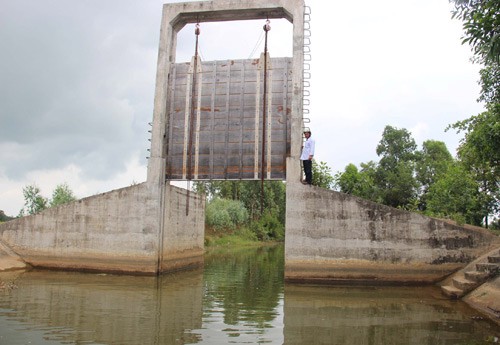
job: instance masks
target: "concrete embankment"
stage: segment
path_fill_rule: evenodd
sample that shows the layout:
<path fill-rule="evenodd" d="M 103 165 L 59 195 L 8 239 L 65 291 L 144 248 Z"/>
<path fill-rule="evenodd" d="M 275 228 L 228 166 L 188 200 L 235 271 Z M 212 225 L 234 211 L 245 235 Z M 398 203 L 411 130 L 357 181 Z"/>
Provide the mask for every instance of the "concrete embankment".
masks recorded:
<path fill-rule="evenodd" d="M 187 195 L 186 190 L 168 185 L 163 189 L 143 183 L 101 194 L 45 210 L 38 214 L 21 218 L 0 224 L 0 240 L 14 253 L 31 266 L 36 267 L 71 270 L 114 272 L 141 274 L 154 274 L 202 264 L 203 260 L 204 230 L 204 198 L 193 193 Z M 187 206 L 190 210 L 186 216 Z"/>
<path fill-rule="evenodd" d="M 29 266 L 22 259 L 0 240 L 0 272 L 27 268 Z"/>
<path fill-rule="evenodd" d="M 293 282 L 313 282 L 339 284 L 343 283 L 368 284 L 428 284 L 435 283 L 464 266 L 482 254 L 499 245 L 500 239 L 484 229 L 470 226 L 461 226 L 444 221 L 374 203 L 354 196 L 290 182 L 287 186 L 287 214 L 285 252 L 285 280 Z"/>
<path fill-rule="evenodd" d="M 443 294 L 453 299 L 461 299 L 500 325 L 500 246 L 481 256 L 462 269 L 456 272 L 439 283 L 441 287 Z"/>

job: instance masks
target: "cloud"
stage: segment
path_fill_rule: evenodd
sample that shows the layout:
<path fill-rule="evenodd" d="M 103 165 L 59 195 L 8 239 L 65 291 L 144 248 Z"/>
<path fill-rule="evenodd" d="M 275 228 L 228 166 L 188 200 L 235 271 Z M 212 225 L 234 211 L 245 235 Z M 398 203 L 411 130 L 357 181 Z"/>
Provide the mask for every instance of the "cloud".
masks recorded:
<path fill-rule="evenodd" d="M 3 125 L 0 129 L 0 139 L 3 145 L 16 146 L 15 159 L 3 169 L 8 178 L 23 178 L 33 168 L 60 168 L 70 164 L 79 164 L 87 176 L 104 178 L 123 170 L 124 163 L 134 150 L 142 146 L 145 158 L 148 145 L 147 122 L 151 121 L 154 90 L 155 67 L 157 52 L 158 28 L 152 32 L 150 26 L 141 26 L 134 15 L 139 3 L 128 1 L 117 6 L 91 2 L 67 4 L 63 1 L 8 1 L 2 19 L 10 30 L 2 30 L 5 53 L 0 57 L 3 79 L 0 90 L 0 112 Z M 13 156 L 12 152 L 0 156 L 4 162 L 5 155 Z"/>
<path fill-rule="evenodd" d="M 94 178 L 90 178 L 84 172 L 78 164 L 70 164 L 58 169 L 40 169 L 34 168 L 27 173 L 25 178 L 21 180 L 8 178 L 5 174 L 0 173 L 0 199 L 2 202 L 0 207 L 6 214 L 14 216 L 18 214 L 24 204 L 24 200 L 22 191 L 25 186 L 34 184 L 40 187 L 42 196 L 50 199 L 56 186 L 66 182 L 77 198 L 81 198 L 128 186 L 133 184 L 142 182 L 146 180 L 146 170 L 144 165 L 140 163 L 139 152 L 135 152 L 125 163 L 123 168 L 119 173 L 104 179 Z"/>

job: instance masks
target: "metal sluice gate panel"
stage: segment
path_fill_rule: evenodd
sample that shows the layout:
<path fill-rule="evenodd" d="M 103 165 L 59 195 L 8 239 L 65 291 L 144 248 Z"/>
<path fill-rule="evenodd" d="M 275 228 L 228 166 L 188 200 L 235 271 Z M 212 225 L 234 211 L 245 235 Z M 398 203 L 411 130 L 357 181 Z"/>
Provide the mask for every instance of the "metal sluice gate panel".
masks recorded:
<path fill-rule="evenodd" d="M 201 62 L 199 58 L 193 83 L 194 57 L 191 63 L 180 63 L 173 66 L 169 80 L 169 99 L 166 134 L 166 180 L 190 180 L 261 179 L 262 171 L 262 164 L 264 160 L 264 179 L 282 180 L 286 179 L 286 158 L 290 152 L 290 138 L 292 94 L 292 58 L 267 58 L 266 98 L 264 102 L 264 61 L 263 54 L 260 59 Z M 266 119 L 265 124 L 265 132 L 263 135 L 263 123 L 264 115 Z M 265 143 L 263 156 L 262 145 L 263 137 Z"/>

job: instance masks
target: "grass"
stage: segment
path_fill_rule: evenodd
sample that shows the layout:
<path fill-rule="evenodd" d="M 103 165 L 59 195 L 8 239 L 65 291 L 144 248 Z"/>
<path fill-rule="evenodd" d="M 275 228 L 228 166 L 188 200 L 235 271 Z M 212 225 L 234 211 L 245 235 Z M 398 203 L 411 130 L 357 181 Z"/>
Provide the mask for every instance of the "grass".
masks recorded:
<path fill-rule="evenodd" d="M 243 247 L 260 246 L 265 245 L 270 243 L 268 242 L 259 241 L 254 233 L 246 227 L 242 227 L 234 230 L 228 231 L 217 231 L 209 227 L 206 227 L 205 232 L 205 247 L 236 247 Z M 278 243 L 274 241 L 270 241 L 273 243 Z"/>

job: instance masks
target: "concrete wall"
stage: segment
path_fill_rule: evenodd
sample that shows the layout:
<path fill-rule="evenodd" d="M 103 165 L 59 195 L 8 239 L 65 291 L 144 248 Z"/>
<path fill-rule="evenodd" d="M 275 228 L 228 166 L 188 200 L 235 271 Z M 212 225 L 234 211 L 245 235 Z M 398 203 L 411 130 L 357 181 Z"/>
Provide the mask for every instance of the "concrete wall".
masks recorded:
<path fill-rule="evenodd" d="M 167 186 L 168 191 L 168 197 L 165 202 L 164 221 L 165 225 L 161 242 L 162 244 L 161 265 L 160 269 L 162 272 L 175 270 L 181 268 L 200 265 L 203 261 L 204 245 L 205 207 L 205 198 L 191 192 L 189 195 L 187 190 L 171 186 Z"/>
<path fill-rule="evenodd" d="M 466 264 L 498 243 L 499 239 L 483 228 L 457 226 L 447 222 L 400 210 L 371 202 L 349 195 L 290 182 L 287 186 L 286 244 L 285 245 L 285 280 L 290 281 L 305 282 L 386 284 L 390 283 L 405 284 L 431 283 L 440 280 Z"/>
<path fill-rule="evenodd" d="M 6 245 L 0 240 L 0 272 L 13 270 L 22 269 L 26 268 L 27 266 L 23 259 L 18 255 L 14 252 Z"/>
<path fill-rule="evenodd" d="M 27 263 L 36 267 L 113 272 L 149 274 L 192 265 L 194 261 L 202 262 L 203 242 L 199 240 L 204 236 L 204 203 L 199 197 L 190 195 L 193 200 L 191 217 L 162 219 L 160 211 L 164 202 L 174 214 L 183 212 L 179 188 L 166 185 L 163 191 L 146 183 L 142 183 L 87 198 L 46 210 L 38 214 L 0 224 L 0 240 Z M 159 254 L 162 249 L 160 238 L 163 242 L 178 243 L 183 242 L 182 256 L 191 256 L 188 263 L 177 262 L 175 266 L 159 264 L 163 256 Z M 180 228 L 191 236 L 187 239 L 174 230 Z M 168 260 L 173 260 L 176 254 L 170 251 Z"/>

